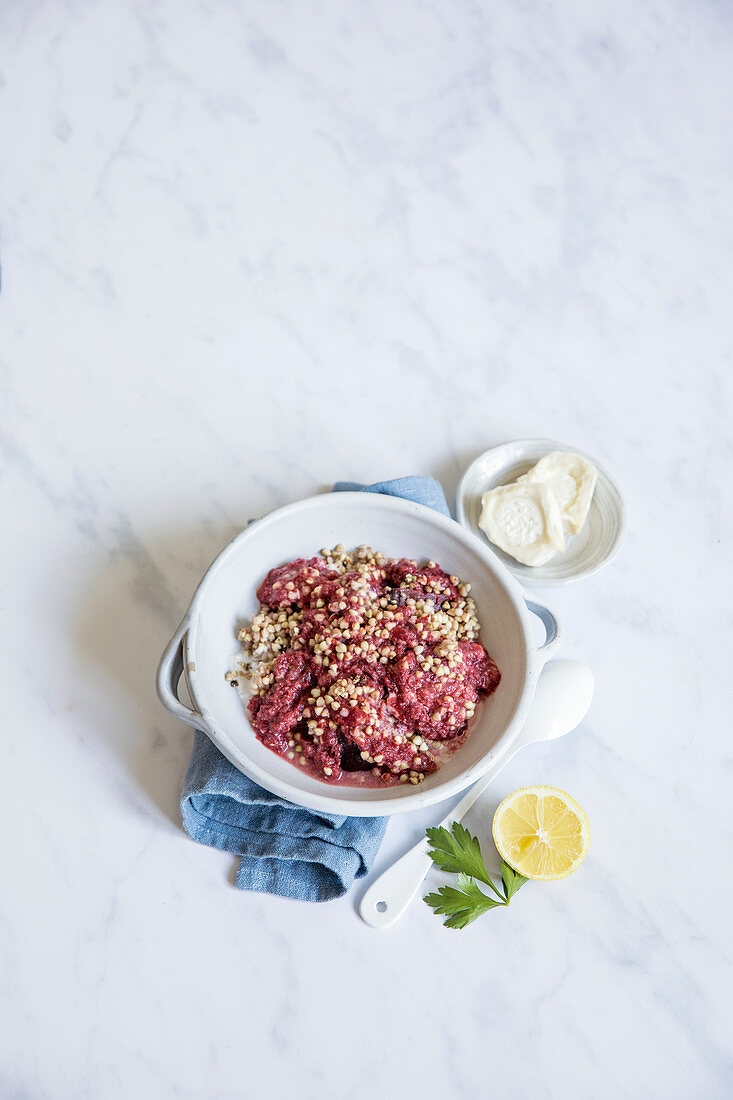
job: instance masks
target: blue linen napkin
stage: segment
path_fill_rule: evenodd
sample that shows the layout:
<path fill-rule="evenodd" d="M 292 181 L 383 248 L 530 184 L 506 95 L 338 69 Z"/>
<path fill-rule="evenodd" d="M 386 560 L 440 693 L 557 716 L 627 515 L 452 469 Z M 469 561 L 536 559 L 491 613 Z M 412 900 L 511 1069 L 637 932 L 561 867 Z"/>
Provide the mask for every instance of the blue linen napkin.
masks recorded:
<path fill-rule="evenodd" d="M 346 894 L 354 880 L 369 873 L 384 835 L 389 818 L 349 817 L 302 808 L 263 789 L 234 767 L 201 731 L 197 731 L 181 798 L 181 810 L 184 828 L 195 841 L 241 856 L 236 876 L 236 887 L 307 901 L 328 901 Z M 431 477 L 414 476 L 366 485 L 349 482 L 336 482 L 334 491 L 363 491 L 407 498 L 450 516 L 442 486 Z"/>

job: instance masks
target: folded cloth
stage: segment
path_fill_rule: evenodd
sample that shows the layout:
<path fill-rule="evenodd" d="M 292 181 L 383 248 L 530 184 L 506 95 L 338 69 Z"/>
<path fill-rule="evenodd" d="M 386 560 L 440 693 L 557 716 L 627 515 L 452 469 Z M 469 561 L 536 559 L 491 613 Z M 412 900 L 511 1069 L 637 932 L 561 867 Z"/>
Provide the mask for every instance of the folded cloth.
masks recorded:
<path fill-rule="evenodd" d="M 435 510 L 450 518 L 451 515 L 442 486 L 433 478 L 425 476 L 410 476 L 375 483 L 367 486 L 359 483 L 342 481 L 334 484 L 334 491 L 363 491 L 404 498 L 422 504 Z"/>
<path fill-rule="evenodd" d="M 305 809 L 267 791 L 240 772 L 223 756 L 203 732 L 197 731 L 181 799 L 183 826 L 194 840 L 241 857 L 236 876 L 236 887 L 307 901 L 329 901 L 346 893 L 355 879 L 368 874 L 384 835 L 388 818 L 350 817 Z M 409 476 L 368 486 L 339 481 L 333 491 L 363 491 L 403 497 L 450 515 L 442 488 L 433 478 Z"/>

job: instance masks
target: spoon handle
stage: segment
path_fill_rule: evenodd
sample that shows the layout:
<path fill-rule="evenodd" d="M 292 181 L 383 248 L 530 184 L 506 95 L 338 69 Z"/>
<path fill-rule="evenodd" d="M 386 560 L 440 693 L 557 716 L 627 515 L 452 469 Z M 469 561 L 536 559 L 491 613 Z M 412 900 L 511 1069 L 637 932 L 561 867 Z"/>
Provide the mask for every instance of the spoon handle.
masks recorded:
<path fill-rule="evenodd" d="M 423 837 L 417 844 L 379 876 L 375 882 L 367 889 L 361 900 L 359 907 L 359 915 L 371 927 L 380 929 L 390 926 L 402 916 L 418 890 L 431 864 L 429 855 L 427 838 Z"/>
<path fill-rule="evenodd" d="M 411 903 L 431 865 L 431 860 L 428 854 L 428 837 L 423 837 L 417 844 L 379 876 L 363 895 L 359 908 L 360 917 L 373 928 L 387 928 L 400 918 Z M 491 782 L 515 754 L 526 742 L 522 739 L 514 743 L 511 747 L 468 792 L 460 801 L 437 825 L 446 827 L 456 821 L 460 821 Z"/>

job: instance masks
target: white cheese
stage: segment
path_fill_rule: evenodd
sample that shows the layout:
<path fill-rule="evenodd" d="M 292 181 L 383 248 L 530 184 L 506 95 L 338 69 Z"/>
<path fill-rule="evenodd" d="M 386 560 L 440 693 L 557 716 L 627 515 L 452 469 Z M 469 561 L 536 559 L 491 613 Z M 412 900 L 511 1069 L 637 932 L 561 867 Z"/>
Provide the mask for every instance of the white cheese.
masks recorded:
<path fill-rule="evenodd" d="M 523 564 L 530 566 L 540 565 L 565 549 L 561 512 L 557 499 L 547 485 L 524 478 L 517 482 L 490 490 L 483 494 L 479 525 L 493 543 Z"/>
<path fill-rule="evenodd" d="M 591 463 L 579 455 L 567 452 L 551 452 L 539 460 L 536 465 L 518 480 L 522 482 L 546 484 L 557 500 L 562 518 L 563 528 L 566 533 L 577 534 L 581 529 L 587 517 L 597 478 L 597 471 Z"/>

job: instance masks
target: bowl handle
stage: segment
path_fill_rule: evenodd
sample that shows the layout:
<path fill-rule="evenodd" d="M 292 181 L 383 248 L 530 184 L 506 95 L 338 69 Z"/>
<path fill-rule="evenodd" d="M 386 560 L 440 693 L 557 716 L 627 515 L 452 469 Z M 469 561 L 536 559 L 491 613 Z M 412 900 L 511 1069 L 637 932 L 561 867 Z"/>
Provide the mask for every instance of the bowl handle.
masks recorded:
<path fill-rule="evenodd" d="M 179 681 L 183 671 L 183 655 L 185 640 L 189 625 L 188 617 L 185 617 L 164 652 L 157 670 L 156 685 L 159 698 L 164 707 L 177 718 L 196 729 L 206 730 L 205 723 L 201 715 L 180 701 L 178 694 Z"/>
<path fill-rule="evenodd" d="M 543 624 L 546 634 L 544 643 L 538 647 L 537 651 L 543 663 L 547 661 L 560 644 L 561 638 L 561 629 L 556 613 L 545 601 L 534 593 L 524 592 L 524 598 L 528 610 L 538 616 Z"/>

